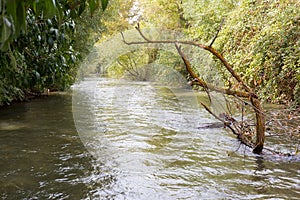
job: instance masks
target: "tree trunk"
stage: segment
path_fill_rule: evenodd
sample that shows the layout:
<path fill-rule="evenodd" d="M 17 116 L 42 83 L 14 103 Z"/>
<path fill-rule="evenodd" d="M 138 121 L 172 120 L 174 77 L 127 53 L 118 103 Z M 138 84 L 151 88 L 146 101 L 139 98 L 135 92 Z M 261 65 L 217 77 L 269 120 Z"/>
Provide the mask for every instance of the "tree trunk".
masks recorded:
<path fill-rule="evenodd" d="M 191 41 L 164 40 L 151 40 L 146 37 L 142 32 L 138 24 L 136 28 L 140 35 L 145 41 L 127 42 L 126 41 L 123 34 L 121 33 L 124 43 L 129 45 L 138 44 L 170 44 L 170 43 L 174 44 L 178 52 L 182 58 L 186 66 L 186 68 L 190 75 L 196 80 L 197 84 L 204 88 L 206 91 L 211 90 L 222 93 L 243 98 L 247 98 L 250 100 L 256 115 L 256 141 L 254 145 L 253 152 L 259 154 L 262 152 L 264 144 L 265 136 L 265 117 L 259 100 L 257 95 L 253 92 L 252 88 L 247 85 L 242 79 L 242 78 L 225 59 L 222 54 L 212 47 L 213 41 L 209 46 L 201 44 Z M 180 44 L 195 46 L 201 48 L 213 54 L 216 58 L 220 60 L 227 70 L 241 85 L 245 91 L 237 91 L 233 90 L 224 88 L 220 88 L 214 85 L 208 84 L 199 77 L 193 70 L 188 59 L 181 50 Z M 238 134 L 243 136 L 243 133 Z M 213 42 L 217 36 L 216 35 Z"/>
<path fill-rule="evenodd" d="M 251 98 L 251 102 L 254 107 L 254 108 L 256 115 L 256 141 L 255 146 L 253 150 L 253 152 L 259 154 L 262 152 L 264 143 L 265 135 L 265 117 L 263 113 L 263 110 L 261 106 L 260 102 L 257 98 L 253 97 Z"/>

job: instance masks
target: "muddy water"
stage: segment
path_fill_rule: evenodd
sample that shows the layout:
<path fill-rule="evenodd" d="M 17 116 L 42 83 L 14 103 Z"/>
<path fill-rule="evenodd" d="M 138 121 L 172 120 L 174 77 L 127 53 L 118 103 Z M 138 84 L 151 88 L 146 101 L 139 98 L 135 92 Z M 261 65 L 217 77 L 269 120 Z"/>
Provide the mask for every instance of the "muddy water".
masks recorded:
<path fill-rule="evenodd" d="M 56 95 L 0 109 L 0 198 L 6 199 L 156 199 L 300 199 L 300 163 L 287 160 L 269 159 L 255 155 L 239 144 L 232 134 L 223 129 L 198 129 L 197 127 L 214 120 L 202 109 L 194 111 L 196 106 L 194 96 L 190 91 L 173 89 L 142 82 L 131 82 L 108 79 L 89 79 L 74 87 L 73 105 L 71 94 Z"/>

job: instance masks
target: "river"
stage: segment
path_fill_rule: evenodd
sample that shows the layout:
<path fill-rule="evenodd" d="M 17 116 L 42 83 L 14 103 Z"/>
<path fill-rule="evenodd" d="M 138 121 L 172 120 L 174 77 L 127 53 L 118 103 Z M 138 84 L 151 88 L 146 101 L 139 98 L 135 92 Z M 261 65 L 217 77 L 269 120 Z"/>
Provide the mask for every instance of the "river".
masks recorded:
<path fill-rule="evenodd" d="M 201 199 L 300 199 L 300 163 L 289 160 L 269 159 L 254 154 L 248 149 L 242 146 L 230 132 L 222 128 L 212 129 L 199 129 L 198 127 L 214 120 L 204 109 L 198 109 L 197 98 L 191 91 L 184 89 L 180 90 L 144 82 L 132 82 L 101 78 L 100 79 L 90 78 L 74 86 L 74 94 L 58 94 L 24 103 L 17 103 L 9 107 L 0 108 L 0 125 L 0 198 L 5 199 L 121 199 L 135 200 Z"/>

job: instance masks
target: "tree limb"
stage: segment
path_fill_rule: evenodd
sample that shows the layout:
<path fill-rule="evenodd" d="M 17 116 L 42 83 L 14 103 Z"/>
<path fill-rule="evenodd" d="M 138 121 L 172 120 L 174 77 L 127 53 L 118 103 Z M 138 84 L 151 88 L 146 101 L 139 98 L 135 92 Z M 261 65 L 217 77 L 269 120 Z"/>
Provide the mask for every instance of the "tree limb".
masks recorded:
<path fill-rule="evenodd" d="M 210 89 L 210 90 L 225 94 L 230 95 L 236 95 L 240 97 L 247 98 L 251 97 L 250 96 L 250 94 L 246 92 L 237 91 L 223 88 L 217 87 L 211 84 L 209 84 L 202 80 L 193 70 L 189 61 L 186 56 L 182 51 L 180 47 L 179 47 L 177 43 L 175 43 L 176 48 L 179 54 L 183 60 L 186 66 L 186 68 L 189 73 L 196 81 L 193 81 L 192 84 L 195 84 L 200 86 L 204 88 L 205 89 Z"/>
<path fill-rule="evenodd" d="M 141 30 L 139 24 L 138 24 L 136 28 L 140 35 L 144 40 L 145 41 L 139 41 L 127 42 L 124 37 L 123 33 L 121 33 L 122 38 L 124 43 L 128 45 L 141 44 L 182 44 L 194 46 L 201 48 L 208 51 L 218 58 L 226 68 L 231 74 L 243 87 L 250 95 L 257 98 L 257 95 L 255 94 L 254 93 L 250 87 L 245 84 L 240 76 L 235 72 L 233 68 L 226 60 L 221 54 L 212 47 L 197 43 L 193 41 L 187 41 L 167 40 L 151 40 L 144 35 Z"/>
<path fill-rule="evenodd" d="M 215 117 L 215 118 L 223 123 L 224 123 L 224 127 L 228 127 L 233 133 L 233 134 L 237 135 L 238 139 L 244 144 L 249 147 L 252 148 L 255 146 L 253 142 L 249 141 L 249 140 L 243 133 L 238 130 L 237 130 L 233 127 L 232 127 L 231 123 L 230 123 L 226 121 L 220 117 L 218 116 L 209 109 L 206 105 L 201 102 L 200 103 L 205 109 L 205 110 Z"/>
<path fill-rule="evenodd" d="M 263 110 L 258 99 L 258 97 L 248 85 L 243 81 L 241 77 L 226 60 L 221 53 L 220 53 L 215 49 L 211 46 L 213 42 L 208 46 L 191 41 L 164 40 L 151 40 L 146 37 L 142 32 L 139 25 L 136 28 L 136 29 L 144 41 L 139 41 L 127 42 L 125 39 L 123 34 L 121 32 L 122 38 L 124 43 L 128 45 L 141 44 L 175 44 L 176 48 L 178 52 L 182 58 L 186 66 L 186 68 L 190 74 L 196 81 L 201 87 L 203 87 L 208 94 L 209 95 L 208 91 L 209 89 L 217 92 L 249 99 L 252 105 L 255 109 L 254 110 L 256 114 L 256 142 L 254 147 L 253 152 L 259 154 L 261 153 L 263 148 L 265 136 L 265 117 L 263 114 Z M 209 52 L 215 56 L 225 67 L 230 73 L 238 82 L 242 86 L 245 91 L 236 91 L 228 89 L 224 89 L 210 84 L 208 84 L 199 77 L 198 77 L 196 73 L 192 70 L 190 62 L 181 50 L 178 44 L 182 44 L 194 46 L 201 48 Z M 237 136 L 240 137 L 245 137 L 244 133 Z"/>

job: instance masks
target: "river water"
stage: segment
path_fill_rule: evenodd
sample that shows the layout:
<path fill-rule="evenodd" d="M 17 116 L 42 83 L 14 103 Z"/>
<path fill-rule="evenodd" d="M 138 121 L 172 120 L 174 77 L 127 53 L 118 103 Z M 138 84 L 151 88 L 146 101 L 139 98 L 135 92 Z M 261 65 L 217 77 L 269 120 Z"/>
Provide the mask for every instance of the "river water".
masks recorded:
<path fill-rule="evenodd" d="M 131 82 L 100 78 L 96 79 L 90 78 L 74 86 L 74 94 L 59 94 L 25 103 L 19 103 L 0 109 L 0 198 L 5 199 L 142 199 L 148 200 L 189 199 L 300 199 L 300 163 L 287 159 L 272 159 L 255 155 L 248 149 L 242 146 L 230 132 L 222 128 L 210 129 L 198 129 L 201 125 L 215 121 L 205 110 L 198 109 L 197 98 L 190 90 L 165 87 L 145 82 Z"/>

